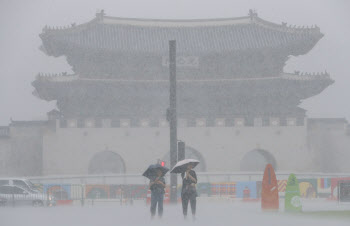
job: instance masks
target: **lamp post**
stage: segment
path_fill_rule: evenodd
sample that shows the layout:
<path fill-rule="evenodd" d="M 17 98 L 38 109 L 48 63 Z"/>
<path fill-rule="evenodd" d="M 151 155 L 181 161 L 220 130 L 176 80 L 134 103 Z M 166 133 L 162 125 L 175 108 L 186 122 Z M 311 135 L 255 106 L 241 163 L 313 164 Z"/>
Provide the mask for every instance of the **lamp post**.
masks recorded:
<path fill-rule="evenodd" d="M 167 117 L 169 121 L 170 129 L 170 165 L 172 169 L 177 162 L 177 123 L 176 100 L 176 40 L 169 40 L 169 68 L 170 74 L 169 78 L 170 86 L 170 91 L 169 100 L 170 106 L 167 112 Z M 170 174 L 170 203 L 177 203 L 177 174 Z"/>

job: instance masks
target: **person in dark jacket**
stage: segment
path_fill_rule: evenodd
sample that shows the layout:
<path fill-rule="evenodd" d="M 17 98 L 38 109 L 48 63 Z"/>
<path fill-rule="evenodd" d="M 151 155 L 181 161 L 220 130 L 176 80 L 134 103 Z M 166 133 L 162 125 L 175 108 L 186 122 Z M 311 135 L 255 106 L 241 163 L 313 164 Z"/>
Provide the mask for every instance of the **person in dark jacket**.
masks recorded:
<path fill-rule="evenodd" d="M 187 168 L 186 172 L 182 173 L 181 176 L 183 180 L 182 187 L 181 195 L 182 201 L 182 205 L 184 218 L 188 217 L 187 216 L 188 203 L 190 202 L 192 214 L 192 215 L 195 220 L 196 208 L 196 201 L 197 193 L 196 188 L 197 178 L 196 174 L 194 170 L 192 170 L 193 166 L 192 164 L 189 164 Z"/>
<path fill-rule="evenodd" d="M 157 170 L 157 177 L 150 179 L 150 184 L 149 184 L 151 192 L 151 208 L 150 206 L 151 216 L 153 218 L 155 216 L 157 204 L 158 204 L 158 216 L 161 217 L 162 217 L 163 211 L 163 202 L 164 196 L 165 190 L 164 192 L 165 186 L 165 180 L 163 175 L 162 177 L 162 173 L 161 170 Z"/>

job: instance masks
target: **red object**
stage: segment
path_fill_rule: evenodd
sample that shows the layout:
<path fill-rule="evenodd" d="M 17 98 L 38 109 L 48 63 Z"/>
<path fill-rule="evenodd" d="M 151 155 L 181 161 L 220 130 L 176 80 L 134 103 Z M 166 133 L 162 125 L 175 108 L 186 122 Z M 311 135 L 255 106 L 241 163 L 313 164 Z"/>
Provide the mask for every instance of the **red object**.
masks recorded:
<path fill-rule="evenodd" d="M 250 190 L 247 186 L 243 191 L 243 200 L 246 201 L 250 199 Z"/>
<path fill-rule="evenodd" d="M 170 193 L 169 189 L 170 191 L 169 187 L 166 187 L 165 191 L 164 200 L 165 205 L 166 204 L 170 203 L 170 196 L 169 193 Z"/>
<path fill-rule="evenodd" d="M 71 205 L 73 202 L 73 200 L 57 200 L 56 203 L 57 206 L 66 205 Z"/>
<path fill-rule="evenodd" d="M 324 183 L 324 178 L 321 178 L 320 181 L 320 186 L 321 188 L 325 188 Z"/>
<path fill-rule="evenodd" d="M 350 181 L 350 177 L 344 177 L 340 178 L 332 178 L 331 181 L 331 195 L 330 199 L 332 200 L 336 200 L 338 199 L 337 194 L 337 190 L 338 182 L 341 181 Z"/>
<path fill-rule="evenodd" d="M 268 164 L 265 169 L 262 184 L 261 202 L 261 206 L 263 210 L 278 210 L 279 208 L 279 201 L 278 190 L 277 181 L 276 177 L 275 172 L 271 164 Z"/>
<path fill-rule="evenodd" d="M 164 167 L 165 165 L 165 161 L 161 161 L 161 166 Z"/>
<path fill-rule="evenodd" d="M 147 193 L 146 204 L 150 204 L 151 202 L 151 190 L 148 190 Z"/>

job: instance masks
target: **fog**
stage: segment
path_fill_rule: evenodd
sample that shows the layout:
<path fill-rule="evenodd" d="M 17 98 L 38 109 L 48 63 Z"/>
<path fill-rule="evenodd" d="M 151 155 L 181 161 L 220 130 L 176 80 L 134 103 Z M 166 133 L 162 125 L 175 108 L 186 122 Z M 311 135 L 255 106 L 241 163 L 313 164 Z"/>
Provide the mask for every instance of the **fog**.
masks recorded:
<path fill-rule="evenodd" d="M 251 226 L 258 225 L 263 226 L 268 225 L 275 226 L 284 225 L 288 226 L 297 225 L 315 225 L 322 226 L 333 225 L 342 226 L 348 225 L 348 217 L 342 217 L 338 218 L 334 217 L 325 217 L 319 216 L 316 218 L 312 215 L 295 215 L 283 213 L 263 213 L 259 210 L 259 206 L 254 204 L 234 203 L 224 202 L 220 203 L 204 202 L 200 202 L 198 209 L 198 216 L 196 220 L 189 218 L 184 220 L 181 214 L 181 209 L 180 205 L 174 206 L 166 206 L 163 218 L 156 218 L 151 220 L 146 206 L 141 204 L 136 204 L 132 206 L 104 205 L 84 208 L 70 207 L 50 209 L 34 209 L 20 208 L 15 211 L 12 209 L 2 209 L 0 215 L 2 218 L 2 223 L 7 226 L 28 225 L 39 225 L 37 226 L 48 225 L 56 226 L 63 225 L 89 225 L 87 226 L 102 225 L 106 226 L 115 225 L 155 225 L 201 225 L 205 226 L 214 225 L 222 225 L 226 224 L 231 225 L 247 225 Z"/>
<path fill-rule="evenodd" d="M 288 61 L 285 70 L 291 72 L 295 70 L 311 72 L 328 71 L 336 82 L 320 94 L 303 101 L 301 106 L 307 110 L 307 115 L 311 117 L 343 117 L 350 118 L 350 108 L 346 101 L 350 94 L 349 87 L 349 74 L 350 70 L 347 64 L 350 54 L 350 21 L 349 14 L 350 4 L 347 0 L 328 1 L 324 0 L 320 1 L 316 0 L 285 1 L 271 0 L 261 1 L 257 0 L 241 1 L 222 0 L 216 1 L 202 0 L 180 1 L 160 0 L 139 1 L 133 0 L 122 1 L 58 0 L 36 0 L 32 1 L 0 0 L 0 25 L 1 29 L 0 46 L 1 50 L 0 55 L 1 80 L 0 87 L 0 125 L 7 125 L 11 119 L 21 120 L 46 119 L 46 113 L 55 107 L 55 103 L 48 103 L 33 96 L 31 83 L 39 72 L 46 72 L 57 73 L 65 71 L 70 72 L 70 67 L 63 57 L 58 58 L 48 57 L 38 49 L 41 44 L 39 35 L 45 25 L 56 26 L 65 26 L 74 23 L 80 24 L 92 20 L 97 10 L 104 9 L 107 15 L 116 17 L 177 19 L 192 18 L 220 18 L 245 16 L 251 8 L 256 10 L 261 18 L 276 23 L 286 22 L 293 25 L 304 26 L 318 25 L 325 35 L 309 53 L 303 56 L 293 57 Z"/>
<path fill-rule="evenodd" d="M 347 101 L 350 96 L 350 1 L 343 0 L 127 0 L 0 0 L 0 225 L 199 225 L 283 225 L 348 225 L 350 209 L 350 152 L 350 106 Z M 186 62 L 178 65 L 178 122 L 168 108 L 169 92 L 169 66 L 167 44 L 172 35 L 178 38 L 179 58 Z M 186 194 L 192 205 L 197 198 L 197 213 L 195 219 L 183 217 L 180 200 L 186 199 Z M 169 168 L 185 158 L 191 163 L 181 166 L 182 176 L 169 173 L 161 176 L 159 169 Z M 165 202 L 163 218 L 150 218 L 150 202 Z M 263 211 L 261 203 L 280 205 L 272 211 Z M 142 176 L 148 166 L 157 168 L 150 177 Z M 39 73 L 62 73 L 57 76 L 38 76 Z M 65 31 L 50 28 L 69 26 Z M 172 129 L 177 122 L 177 138 Z M 82 26 L 95 18 L 93 25 Z M 299 211 L 288 209 L 288 203 Z M 186 63 L 189 58 L 195 66 Z M 103 34 L 112 33 L 111 39 Z"/>

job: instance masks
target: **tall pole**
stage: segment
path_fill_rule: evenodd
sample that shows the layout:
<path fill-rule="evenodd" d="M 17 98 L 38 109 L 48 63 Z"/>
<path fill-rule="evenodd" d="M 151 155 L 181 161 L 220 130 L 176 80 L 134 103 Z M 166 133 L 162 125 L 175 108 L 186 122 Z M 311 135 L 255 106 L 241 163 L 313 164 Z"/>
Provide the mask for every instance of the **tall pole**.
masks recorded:
<path fill-rule="evenodd" d="M 169 40 L 169 63 L 170 79 L 169 77 L 170 85 L 170 94 L 169 99 L 170 107 L 168 112 L 170 128 L 170 165 L 172 169 L 177 162 L 177 123 L 176 100 L 176 40 Z M 170 174 L 170 203 L 177 203 L 177 174 Z"/>

